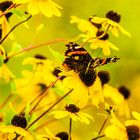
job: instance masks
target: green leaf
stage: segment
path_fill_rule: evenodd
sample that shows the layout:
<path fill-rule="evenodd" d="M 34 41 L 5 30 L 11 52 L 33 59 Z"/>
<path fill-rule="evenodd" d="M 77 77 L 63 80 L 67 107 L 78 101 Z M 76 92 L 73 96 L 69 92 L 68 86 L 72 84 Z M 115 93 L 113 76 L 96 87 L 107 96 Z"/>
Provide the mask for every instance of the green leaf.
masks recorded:
<path fill-rule="evenodd" d="M 4 61 L 4 56 L 2 54 L 0 57 L 0 67 L 3 65 Z"/>
<path fill-rule="evenodd" d="M 60 53 L 56 51 L 55 51 L 49 47 L 48 47 L 53 56 L 59 61 L 62 62 L 64 61 L 64 56 Z"/>
<path fill-rule="evenodd" d="M 20 17 L 24 16 L 25 14 L 23 10 L 22 12 L 20 8 L 20 10 L 15 8 L 14 8 L 9 11 L 16 15 Z"/>

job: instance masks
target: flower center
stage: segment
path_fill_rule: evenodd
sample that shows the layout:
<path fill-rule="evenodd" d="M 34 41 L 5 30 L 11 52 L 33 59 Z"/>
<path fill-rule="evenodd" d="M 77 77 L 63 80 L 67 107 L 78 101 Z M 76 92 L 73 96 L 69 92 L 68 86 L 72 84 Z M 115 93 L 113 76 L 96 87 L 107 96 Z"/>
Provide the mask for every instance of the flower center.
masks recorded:
<path fill-rule="evenodd" d="M 52 73 L 54 76 L 59 77 L 59 73 L 62 71 L 60 70 L 56 68 L 55 68 Z M 61 79 L 62 80 L 67 76 L 61 76 L 60 80 Z"/>
<path fill-rule="evenodd" d="M 89 17 L 88 21 L 92 24 L 97 28 L 100 29 L 101 28 L 101 24 L 96 23 L 92 22 L 92 20 L 94 17 L 95 16 L 90 16 L 92 17 Z"/>
<path fill-rule="evenodd" d="M 99 39 L 101 40 L 106 40 L 109 39 L 109 35 L 108 34 L 103 35 L 104 33 L 103 31 L 98 31 L 96 34 L 97 37 L 100 37 Z M 102 37 L 100 37 L 101 35 Z M 103 35 L 103 36 L 102 35 Z"/>
<path fill-rule="evenodd" d="M 125 99 L 128 99 L 130 97 L 130 93 L 129 89 L 128 89 L 124 86 L 122 86 L 118 88 L 120 93 L 124 96 Z"/>
<path fill-rule="evenodd" d="M 129 140 L 139 140 L 140 136 L 140 131 L 138 127 L 134 125 L 130 125 L 132 126 L 127 126 L 126 128 L 128 139 Z"/>
<path fill-rule="evenodd" d="M 35 58 L 40 59 L 48 59 L 44 56 L 39 54 L 37 54 L 33 57 Z"/>
<path fill-rule="evenodd" d="M 27 124 L 27 122 L 26 118 L 22 115 L 15 115 L 11 121 L 11 124 L 18 127 L 25 128 L 26 128 Z"/>
<path fill-rule="evenodd" d="M 43 83 L 38 83 L 37 85 L 40 87 L 41 91 L 45 90 L 47 87 L 48 86 Z"/>
<path fill-rule="evenodd" d="M 81 80 L 87 87 L 92 86 L 95 81 L 96 77 L 96 74 L 94 70 L 88 70 L 87 72 L 85 71 L 81 71 L 79 74 L 79 76 Z"/>
<path fill-rule="evenodd" d="M 72 113 L 76 113 L 79 112 L 80 108 L 73 104 L 68 104 L 70 105 L 66 105 L 65 108 L 66 110 Z"/>
<path fill-rule="evenodd" d="M 108 72 L 106 71 L 100 71 L 99 70 L 98 75 L 100 79 L 102 84 L 102 86 L 107 83 L 109 82 L 110 78 L 110 76 Z"/>
<path fill-rule="evenodd" d="M 57 134 L 56 133 L 56 137 L 58 137 L 62 140 L 68 140 L 68 134 L 65 132 L 61 132 Z"/>
<path fill-rule="evenodd" d="M 121 16 L 122 15 L 118 15 L 116 12 L 110 11 L 106 14 L 106 16 L 107 18 L 118 23 L 120 22 Z"/>

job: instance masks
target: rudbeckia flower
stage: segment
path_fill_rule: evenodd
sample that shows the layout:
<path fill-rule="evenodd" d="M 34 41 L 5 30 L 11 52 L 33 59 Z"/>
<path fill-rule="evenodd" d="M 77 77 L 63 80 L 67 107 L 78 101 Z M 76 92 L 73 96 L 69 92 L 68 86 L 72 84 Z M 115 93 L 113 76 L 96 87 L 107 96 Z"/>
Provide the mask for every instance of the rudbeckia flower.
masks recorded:
<path fill-rule="evenodd" d="M 103 101 L 103 96 L 101 90 L 101 83 L 99 79 L 94 71 L 90 71 L 90 70 L 86 72 L 85 71 L 78 73 L 77 73 L 72 70 L 67 72 L 64 71 L 59 75 L 66 76 L 64 80 L 63 79 L 63 84 L 67 87 L 74 90 L 72 92 L 70 95 L 73 101 L 75 101 L 80 107 L 84 107 L 87 103 L 89 98 L 91 97 L 92 101 L 92 104 L 96 106 L 102 101 Z"/>
<path fill-rule="evenodd" d="M 61 14 L 59 10 L 57 9 L 62 9 L 60 6 L 51 0 L 12 0 L 16 3 L 19 4 L 28 3 L 28 4 L 27 8 L 29 12 L 33 15 L 35 15 L 39 14 L 40 11 L 43 15 L 44 15 L 48 17 L 52 17 L 53 15 L 57 16 L 61 16 Z"/>
<path fill-rule="evenodd" d="M 115 35 L 117 38 L 119 35 L 119 31 L 120 31 L 124 34 L 130 37 L 132 36 L 121 26 L 119 24 L 121 17 L 121 16 L 117 14 L 117 13 L 113 11 L 109 11 L 106 15 L 106 18 L 103 18 L 95 16 L 91 16 L 90 18 L 90 22 L 91 22 L 94 24 L 92 25 L 97 24 L 101 24 L 103 29 L 106 31 L 109 31 L 110 30 L 114 36 Z"/>
<path fill-rule="evenodd" d="M 23 107 L 21 106 L 26 104 L 25 103 L 33 101 L 37 96 L 40 96 L 40 99 L 45 93 L 47 94 L 41 101 L 39 104 L 39 107 L 42 107 L 46 105 L 50 105 L 52 103 L 56 100 L 56 95 L 52 90 L 48 90 L 50 91 L 46 93 L 48 87 L 56 80 L 56 78 L 52 73 L 53 69 L 52 62 L 46 59 L 46 57 L 41 55 L 35 55 L 35 57 L 30 57 L 25 59 L 23 63 L 25 65 L 29 64 L 33 66 L 33 69 L 31 70 L 24 70 L 22 71 L 23 77 L 21 78 L 17 78 L 13 81 L 15 81 L 16 89 L 17 89 L 16 92 L 17 95 L 22 98 L 22 104 L 20 104 L 19 109 Z M 28 96 L 25 96 L 25 93 L 28 93 Z M 39 94 L 43 93 L 42 94 L 42 95 Z"/>
<path fill-rule="evenodd" d="M 140 114 L 136 112 L 131 113 L 133 114 L 133 117 L 137 120 L 129 120 L 124 123 L 126 124 L 123 124 L 118 120 L 114 114 L 112 114 L 111 125 L 107 126 L 105 129 L 105 135 L 110 138 L 116 140 L 139 140 L 140 138 Z"/>
<path fill-rule="evenodd" d="M 27 121 L 25 117 L 23 116 L 25 115 L 16 115 L 12 118 L 11 123 L 13 125 L 1 126 L 0 127 L 0 133 L 5 134 L 7 134 L 7 138 L 6 140 L 8 139 L 9 140 L 19 139 L 25 137 L 26 140 L 28 139 L 29 140 L 33 140 L 33 138 L 29 132 L 25 130 L 25 129 L 27 125 Z"/>
<path fill-rule="evenodd" d="M 70 104 L 65 106 L 65 110 L 61 111 L 62 110 L 57 110 L 50 113 L 51 116 L 53 113 L 54 117 L 54 118 L 59 119 L 61 119 L 65 117 L 70 117 L 72 120 L 77 121 L 77 120 L 83 123 L 89 124 L 89 120 L 87 119 L 92 119 L 93 121 L 93 118 L 88 114 L 80 111 L 80 108 L 73 104 Z"/>
<path fill-rule="evenodd" d="M 88 41 L 90 44 L 90 48 L 96 50 L 94 49 L 101 48 L 102 50 L 104 55 L 109 56 L 110 54 L 110 48 L 115 50 L 118 51 L 119 49 L 112 43 L 107 39 L 109 39 L 109 35 L 106 33 L 105 35 L 103 31 L 99 31 L 96 33 L 96 37 L 93 37 L 93 34 L 90 32 L 89 32 L 85 35 L 80 35 L 84 38 L 83 40 L 84 42 L 88 40 L 89 38 L 89 41 Z M 100 37 L 101 36 L 103 37 Z"/>
<path fill-rule="evenodd" d="M 48 140 L 46 139 L 53 140 L 62 140 L 60 138 L 56 136 L 47 128 L 45 128 L 45 134 L 43 135 L 37 135 L 37 140 Z"/>
<path fill-rule="evenodd" d="M 130 92 L 126 87 L 122 86 L 118 88 L 116 88 L 108 84 L 109 80 L 110 80 L 109 73 L 106 71 L 101 71 L 99 72 L 98 73 L 98 77 L 100 78 L 102 85 L 102 91 L 105 98 L 108 99 L 108 98 L 112 100 L 112 101 L 116 107 L 118 112 L 118 114 L 122 116 L 123 115 L 127 117 L 128 119 L 130 116 L 130 111 L 127 100 L 128 100 L 130 96 Z"/>
<path fill-rule="evenodd" d="M 7 134 L 7 136 L 4 136 L 7 138 L 4 140 L 8 140 L 6 139 L 11 140 L 12 140 L 16 137 L 16 133 L 21 136 L 18 137 L 22 138 L 20 137 L 25 137 L 26 140 L 33 140 L 33 138 L 29 132 L 24 129 L 23 128 L 10 125 L 6 126 L 0 126 L 0 133 L 3 134 Z"/>

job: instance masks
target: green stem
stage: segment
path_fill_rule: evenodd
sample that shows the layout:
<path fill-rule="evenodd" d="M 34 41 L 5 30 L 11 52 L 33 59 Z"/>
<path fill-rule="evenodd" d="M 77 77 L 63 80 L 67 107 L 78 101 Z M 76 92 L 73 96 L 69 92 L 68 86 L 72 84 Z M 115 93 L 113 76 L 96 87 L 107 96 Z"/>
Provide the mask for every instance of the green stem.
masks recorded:
<path fill-rule="evenodd" d="M 61 98 L 51 106 L 37 118 L 30 124 L 29 125 L 26 129 L 27 130 L 28 129 L 33 125 L 45 115 L 53 108 L 61 101 L 73 91 L 73 89 L 72 89 Z"/>
<path fill-rule="evenodd" d="M 9 101 L 13 95 L 11 93 L 0 106 L 0 109 L 4 107 Z"/>
<path fill-rule="evenodd" d="M 14 26 L 12 28 L 3 38 L 0 42 L 1 45 L 4 41 L 15 28 L 16 30 L 16 26 L 17 27 L 23 23 L 29 20 L 32 16 L 30 15 L 28 18 L 20 22 Z"/>
<path fill-rule="evenodd" d="M 98 131 L 98 135 L 100 135 L 108 119 L 110 115 L 110 112 L 107 116 L 107 117 L 104 121 L 102 126 L 99 132 Z"/>
<path fill-rule="evenodd" d="M 72 118 L 70 118 L 69 127 L 69 140 L 72 140 L 71 136 L 72 126 Z"/>

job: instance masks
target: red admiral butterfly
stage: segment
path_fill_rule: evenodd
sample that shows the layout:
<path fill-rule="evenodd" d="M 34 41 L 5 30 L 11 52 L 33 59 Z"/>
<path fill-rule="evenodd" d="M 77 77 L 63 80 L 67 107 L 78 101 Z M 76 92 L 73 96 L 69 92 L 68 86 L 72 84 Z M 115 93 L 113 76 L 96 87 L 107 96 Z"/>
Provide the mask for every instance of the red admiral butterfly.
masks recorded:
<path fill-rule="evenodd" d="M 65 53 L 65 57 L 66 57 L 62 65 L 63 67 L 66 71 L 73 70 L 76 72 L 79 72 L 85 70 L 83 71 L 90 69 L 94 69 L 99 66 L 100 66 L 113 62 L 113 63 L 117 61 L 118 60 L 120 59 L 117 57 L 101 58 L 92 58 L 90 54 L 83 48 L 79 45 L 73 42 L 69 42 L 67 45 L 66 43 L 67 49 Z"/>

